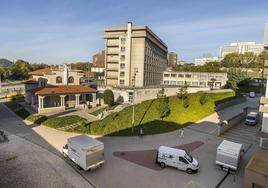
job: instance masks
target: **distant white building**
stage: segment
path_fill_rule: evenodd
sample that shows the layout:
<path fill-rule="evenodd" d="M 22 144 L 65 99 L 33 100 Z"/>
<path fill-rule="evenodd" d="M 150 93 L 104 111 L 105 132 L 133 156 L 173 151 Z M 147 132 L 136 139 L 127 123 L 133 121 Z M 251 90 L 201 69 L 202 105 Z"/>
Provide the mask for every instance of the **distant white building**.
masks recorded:
<path fill-rule="evenodd" d="M 219 62 L 223 59 L 222 58 L 216 57 L 206 57 L 202 58 L 196 58 L 194 61 L 194 62 L 196 66 L 199 65 L 203 65 L 209 62 Z"/>
<path fill-rule="evenodd" d="M 216 88 L 220 88 L 220 87 L 225 85 L 228 79 L 227 78 L 227 73 L 221 72 L 188 72 L 172 71 L 168 71 L 168 70 L 163 72 L 163 85 L 167 86 L 168 85 L 178 86 L 182 86 L 186 84 L 191 87 L 194 87 L 207 88 L 212 86 Z"/>
<path fill-rule="evenodd" d="M 259 55 L 264 49 L 264 45 L 262 44 L 258 44 L 255 42 L 240 42 L 238 43 L 233 43 L 226 45 L 222 46 L 220 49 L 220 55 L 221 57 L 225 57 L 228 54 L 236 52 L 239 53 L 244 54 L 246 52 L 252 52 L 257 55 Z"/>

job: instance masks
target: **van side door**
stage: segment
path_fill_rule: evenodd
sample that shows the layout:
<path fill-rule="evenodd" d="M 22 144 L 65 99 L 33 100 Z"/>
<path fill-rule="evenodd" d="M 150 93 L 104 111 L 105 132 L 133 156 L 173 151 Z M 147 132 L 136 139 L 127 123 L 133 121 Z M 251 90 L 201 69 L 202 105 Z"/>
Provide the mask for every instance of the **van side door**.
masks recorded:
<path fill-rule="evenodd" d="M 180 156 L 179 155 L 178 160 L 177 165 L 178 163 L 177 168 L 181 170 L 186 171 L 187 167 L 188 169 L 189 163 L 184 157 Z"/>

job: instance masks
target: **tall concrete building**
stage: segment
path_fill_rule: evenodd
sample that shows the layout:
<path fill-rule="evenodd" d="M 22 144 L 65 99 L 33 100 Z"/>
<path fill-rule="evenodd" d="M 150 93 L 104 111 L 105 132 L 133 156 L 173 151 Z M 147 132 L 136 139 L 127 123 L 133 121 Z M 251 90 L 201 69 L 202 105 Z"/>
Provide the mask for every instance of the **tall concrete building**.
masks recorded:
<path fill-rule="evenodd" d="M 135 86 L 140 87 L 144 87 L 154 85 L 160 85 L 162 81 L 162 74 L 167 66 L 167 45 L 155 34 L 146 26 L 142 25 L 138 26 L 134 26 L 129 22 L 127 26 L 111 27 L 104 29 L 105 49 L 105 82 L 106 86 L 110 86 L 131 87 L 135 82 Z"/>
<path fill-rule="evenodd" d="M 225 57 L 227 54 L 234 53 L 234 52 L 244 54 L 246 52 L 252 52 L 257 55 L 261 53 L 264 49 L 264 48 L 263 44 L 258 44 L 254 42 L 240 42 L 238 43 L 233 43 L 226 45 L 222 46 L 220 49 L 220 55 L 221 57 Z"/>
<path fill-rule="evenodd" d="M 247 165 L 245 171 L 245 179 L 244 177 L 245 182 L 244 187 L 247 188 L 256 187 L 261 188 L 268 187 L 268 87 L 266 87 L 266 91 L 265 96 L 261 98 L 260 103 L 261 103 L 259 111 L 263 113 L 260 132 L 259 130 L 258 135 L 260 138 L 260 146 L 256 151 L 254 155 L 252 156 Z M 268 51 L 268 23 L 266 23 L 264 37 L 264 49 Z M 265 67 L 264 72 L 268 80 L 268 58 L 265 62 Z"/>
<path fill-rule="evenodd" d="M 172 67 L 176 65 L 178 60 L 178 54 L 174 52 L 169 52 L 168 55 L 168 66 L 171 66 Z"/>

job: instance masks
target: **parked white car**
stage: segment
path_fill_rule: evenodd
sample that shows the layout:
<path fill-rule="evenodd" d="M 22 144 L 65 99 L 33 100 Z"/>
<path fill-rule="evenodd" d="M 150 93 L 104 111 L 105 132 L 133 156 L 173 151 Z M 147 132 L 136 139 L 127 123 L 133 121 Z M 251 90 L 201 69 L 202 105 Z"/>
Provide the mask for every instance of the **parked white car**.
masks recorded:
<path fill-rule="evenodd" d="M 197 160 L 194 158 L 184 150 L 172 148 L 164 146 L 160 146 L 157 152 L 156 162 L 159 164 L 161 168 L 166 168 L 164 167 L 169 166 L 174 167 L 180 170 L 185 171 L 189 174 L 191 174 L 194 172 L 198 172 L 199 165 Z"/>
<path fill-rule="evenodd" d="M 258 113 L 256 112 L 251 112 L 246 116 L 245 123 L 246 125 L 250 125 L 253 126 L 257 124 L 258 122 Z"/>

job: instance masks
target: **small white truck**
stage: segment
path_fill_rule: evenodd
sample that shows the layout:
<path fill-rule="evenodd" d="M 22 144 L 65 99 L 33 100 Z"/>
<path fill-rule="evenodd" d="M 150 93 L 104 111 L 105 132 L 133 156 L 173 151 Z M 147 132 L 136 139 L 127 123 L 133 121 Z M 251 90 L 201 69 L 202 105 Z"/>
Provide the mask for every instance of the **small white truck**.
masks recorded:
<path fill-rule="evenodd" d="M 164 146 L 160 146 L 157 152 L 156 163 L 158 163 L 159 164 L 161 168 L 166 168 L 164 167 L 169 166 L 174 167 L 180 170 L 186 171 L 188 174 L 192 174 L 193 172 L 197 172 L 199 167 L 197 160 L 194 158 L 184 150 L 173 148 L 168 147 Z"/>
<path fill-rule="evenodd" d="M 86 171 L 97 167 L 102 165 L 104 162 L 104 144 L 101 142 L 88 136 L 84 135 L 81 135 L 77 136 L 68 138 L 68 142 L 63 148 L 62 152 L 64 157 L 68 157 L 76 164 L 78 169 L 80 170 L 82 169 Z"/>
<path fill-rule="evenodd" d="M 242 152 L 243 152 L 242 148 L 242 144 L 233 142 L 227 140 L 223 140 L 217 149 L 216 160 L 216 165 L 220 166 L 223 170 L 227 170 L 236 171 L 238 168 L 241 157 Z"/>

